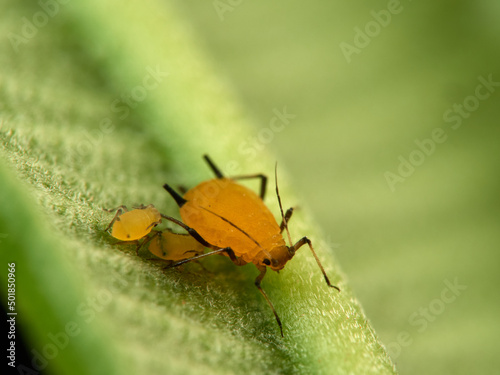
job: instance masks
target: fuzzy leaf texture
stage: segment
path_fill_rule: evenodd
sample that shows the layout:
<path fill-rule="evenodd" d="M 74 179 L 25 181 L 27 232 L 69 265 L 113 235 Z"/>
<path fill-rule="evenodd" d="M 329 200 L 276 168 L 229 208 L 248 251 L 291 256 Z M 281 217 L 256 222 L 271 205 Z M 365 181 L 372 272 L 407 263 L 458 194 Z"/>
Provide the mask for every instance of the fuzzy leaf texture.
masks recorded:
<path fill-rule="evenodd" d="M 16 308 L 19 328 L 26 335 L 29 352 L 41 354 L 34 361 L 48 373 L 59 374 L 263 374 L 377 374 L 396 373 L 393 365 L 344 279 L 337 263 L 302 201 L 290 225 L 294 241 L 305 234 L 311 238 L 331 280 L 342 289 L 341 294 L 327 287 L 310 252 L 304 247 L 279 275 L 269 271 L 262 284 L 283 320 L 285 337 L 281 338 L 272 313 L 253 283 L 258 273 L 254 266 L 236 267 L 227 258 L 219 257 L 166 272 L 145 256 L 137 257 L 132 246 L 113 245 L 114 241 L 104 230 L 113 216 L 101 210 L 121 205 L 154 204 L 161 212 L 178 217 L 178 208 L 161 186 L 166 183 L 191 187 L 212 176 L 201 157 L 206 152 L 226 171 L 240 174 L 263 172 L 272 177 L 276 157 L 263 152 L 257 162 L 244 159 L 237 148 L 253 129 L 228 84 L 218 77 L 209 58 L 203 54 L 186 20 L 181 19 L 172 4 L 151 0 L 139 3 L 111 1 L 59 2 L 54 0 L 41 3 L 3 0 L 0 88 L 1 144 L 0 227 L 2 268 L 9 262 L 16 262 Z M 280 189 L 286 207 L 297 204 L 287 182 L 285 168 L 280 168 Z M 279 215 L 271 181 L 266 203 Z M 1 271 L 3 285 L 7 284 L 7 272 Z"/>

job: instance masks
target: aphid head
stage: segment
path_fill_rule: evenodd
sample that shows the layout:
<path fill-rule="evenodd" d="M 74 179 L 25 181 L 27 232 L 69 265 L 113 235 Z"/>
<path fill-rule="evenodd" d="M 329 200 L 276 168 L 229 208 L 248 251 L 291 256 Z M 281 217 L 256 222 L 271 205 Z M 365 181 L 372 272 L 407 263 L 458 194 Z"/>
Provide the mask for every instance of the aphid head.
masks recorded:
<path fill-rule="evenodd" d="M 262 264 L 270 268 L 275 271 L 278 271 L 284 268 L 285 264 L 295 255 L 295 251 L 293 247 L 288 246 L 284 245 L 283 246 L 279 246 L 272 249 L 268 254 L 268 256 L 265 256 L 262 262 Z"/>

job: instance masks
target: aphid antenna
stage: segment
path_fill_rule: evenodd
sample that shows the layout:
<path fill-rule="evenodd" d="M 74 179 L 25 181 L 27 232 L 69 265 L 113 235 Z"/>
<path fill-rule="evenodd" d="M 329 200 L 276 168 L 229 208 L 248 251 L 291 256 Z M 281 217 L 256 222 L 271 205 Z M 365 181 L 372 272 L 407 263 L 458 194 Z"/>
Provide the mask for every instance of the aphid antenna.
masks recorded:
<path fill-rule="evenodd" d="M 276 193 L 279 205 L 281 215 L 283 223 L 284 223 L 284 227 L 286 231 L 290 246 L 291 247 L 293 248 L 293 246 L 290 233 L 288 228 L 288 224 L 286 219 L 284 213 L 280 196 L 279 192 L 277 176 L 277 163 L 276 161 L 275 168 L 275 179 Z"/>
<path fill-rule="evenodd" d="M 290 245 L 290 249 L 294 252 L 303 245 L 307 243 L 321 271 L 323 275 L 328 286 L 337 289 L 340 293 L 340 289 L 338 287 L 331 284 L 327 275 L 321 263 L 319 258 L 313 248 L 310 240 L 306 237 L 304 237 L 300 240 L 294 245 L 292 244 L 291 237 L 289 232 L 286 218 L 283 211 L 281 200 L 279 192 L 277 177 L 277 162 L 275 168 L 275 177 L 276 193 L 278 200 L 280 211 L 284 225 L 284 227 L 287 233 L 288 238 Z"/>

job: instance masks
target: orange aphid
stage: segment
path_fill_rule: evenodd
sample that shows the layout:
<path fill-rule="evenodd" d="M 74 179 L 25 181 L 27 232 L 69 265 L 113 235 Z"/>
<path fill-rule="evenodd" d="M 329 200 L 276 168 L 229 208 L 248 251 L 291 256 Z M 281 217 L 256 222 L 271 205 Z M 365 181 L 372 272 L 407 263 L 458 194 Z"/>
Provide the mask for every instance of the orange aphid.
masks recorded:
<path fill-rule="evenodd" d="M 228 178 L 221 178 L 207 181 L 200 184 L 183 195 L 186 202 L 179 210 L 184 223 L 194 229 L 209 243 L 220 248 L 230 247 L 241 263 L 253 263 L 257 266 L 269 266 L 274 270 L 279 270 L 283 268 L 288 260 L 294 256 L 289 252 L 275 218 L 259 196 L 249 189 Z M 216 196 L 210 196 L 211 192 L 217 192 Z"/>
<path fill-rule="evenodd" d="M 276 179 L 276 192 L 282 218 L 282 224 L 278 225 L 273 215 L 263 202 L 267 179 L 263 174 L 226 178 L 214 164 L 206 154 L 205 159 L 215 174 L 216 178 L 202 183 L 191 189 L 182 197 L 166 183 L 164 187 L 172 196 L 178 205 L 183 222 L 164 215 L 162 217 L 179 225 L 188 231 L 190 235 L 204 246 L 212 249 L 213 251 L 174 263 L 172 267 L 215 254 L 227 255 L 238 266 L 253 262 L 260 272 L 254 283 L 270 306 L 274 314 L 283 337 L 282 324 L 272 303 L 260 285 L 268 267 L 275 271 L 280 271 L 302 245 L 307 244 L 323 274 L 328 286 L 341 290 L 337 287 L 331 284 L 308 238 L 304 237 L 293 245 L 288 230 L 287 223 L 293 212 L 292 207 L 284 215 Z M 236 179 L 261 178 L 260 197 L 249 189 L 235 182 Z M 282 235 L 285 228 L 290 245 L 286 245 Z"/>

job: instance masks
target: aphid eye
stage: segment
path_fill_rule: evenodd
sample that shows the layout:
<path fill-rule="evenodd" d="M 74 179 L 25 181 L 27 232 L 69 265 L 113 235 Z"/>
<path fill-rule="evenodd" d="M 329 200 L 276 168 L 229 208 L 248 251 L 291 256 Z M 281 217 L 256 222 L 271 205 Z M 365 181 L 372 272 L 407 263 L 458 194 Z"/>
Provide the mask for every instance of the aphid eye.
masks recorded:
<path fill-rule="evenodd" d="M 271 263 L 269 259 L 265 259 L 264 258 L 263 263 L 268 266 L 272 264 Z"/>

